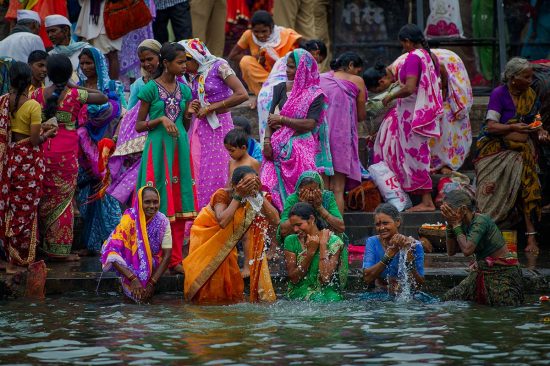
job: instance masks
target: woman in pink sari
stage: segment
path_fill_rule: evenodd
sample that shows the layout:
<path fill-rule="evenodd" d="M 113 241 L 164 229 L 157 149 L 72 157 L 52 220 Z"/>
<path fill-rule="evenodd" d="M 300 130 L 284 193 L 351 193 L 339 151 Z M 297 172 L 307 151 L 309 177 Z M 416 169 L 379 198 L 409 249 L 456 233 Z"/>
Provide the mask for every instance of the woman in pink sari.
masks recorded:
<path fill-rule="evenodd" d="M 73 227 L 74 215 L 72 201 L 75 193 L 78 170 L 78 160 L 79 142 L 76 130 L 78 126 L 78 115 L 84 104 L 102 104 L 108 101 L 108 97 L 97 91 L 68 84 L 73 72 L 72 64 L 69 58 L 63 55 L 51 55 L 48 59 L 47 67 L 49 80 L 54 84 L 47 87 L 37 89 L 32 96 L 43 108 L 43 119 L 48 123 L 58 124 L 59 128 L 56 136 L 43 145 L 44 163 L 47 171 L 43 183 L 43 194 L 39 206 L 39 228 L 43 244 L 42 249 L 49 257 L 64 260 L 76 259 L 70 255 L 73 238 Z"/>
<path fill-rule="evenodd" d="M 273 99 L 268 120 L 268 126 L 264 139 L 264 155 L 265 159 L 262 163 L 261 176 L 261 182 L 271 193 L 274 205 L 278 210 L 282 211 L 286 197 L 293 192 L 298 179 L 303 172 L 309 170 L 315 170 L 326 176 L 332 176 L 334 172 L 329 144 L 328 129 L 326 119 L 327 99 L 320 87 L 320 79 L 316 61 L 308 51 L 298 48 L 287 55 L 287 75 L 288 81 L 276 85 L 273 90 Z"/>
<path fill-rule="evenodd" d="M 406 192 L 423 196 L 421 202 L 409 211 L 435 211 L 435 206 L 431 198 L 432 182 L 430 174 L 430 152 L 429 139 L 440 136 L 440 122 L 443 111 L 443 101 L 438 79 L 438 71 L 439 64 L 436 58 L 431 55 L 422 31 L 415 24 L 408 24 L 401 28 L 398 37 L 404 49 L 409 54 L 399 72 L 400 88 L 386 96 L 383 100 L 384 107 L 396 98 L 396 107 L 388 113 L 377 136 L 374 149 L 374 163 L 385 161 L 389 167 L 395 174 L 401 185 Z"/>
<path fill-rule="evenodd" d="M 358 150 L 358 122 L 366 119 L 365 105 L 366 101 L 366 88 L 363 80 L 359 75 L 363 66 L 363 61 L 355 52 L 346 52 L 331 62 L 331 71 L 321 75 L 321 88 L 330 101 L 327 113 L 329 130 L 330 146 L 334 169 L 334 175 L 328 179 L 328 188 L 334 193 L 340 213 L 344 214 L 344 193 L 347 180 L 361 183 L 361 167 Z"/>

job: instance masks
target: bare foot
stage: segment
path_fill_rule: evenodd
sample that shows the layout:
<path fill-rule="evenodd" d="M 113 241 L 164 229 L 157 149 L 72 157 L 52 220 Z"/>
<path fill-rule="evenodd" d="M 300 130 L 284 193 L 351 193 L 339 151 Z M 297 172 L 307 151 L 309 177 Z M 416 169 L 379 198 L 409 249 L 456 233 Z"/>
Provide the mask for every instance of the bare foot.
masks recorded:
<path fill-rule="evenodd" d="M 435 211 L 435 206 L 433 203 L 429 204 L 421 203 L 407 210 L 407 212 L 431 212 Z"/>
<path fill-rule="evenodd" d="M 524 251 L 527 252 L 534 254 L 538 254 L 539 253 L 539 249 L 538 244 L 534 235 L 529 235 L 527 239 L 527 241 L 528 245 L 525 247 Z"/>
<path fill-rule="evenodd" d="M 250 270 L 249 266 L 245 266 L 241 271 L 241 275 L 243 279 L 246 278 L 250 277 Z"/>
<path fill-rule="evenodd" d="M 251 98 L 249 102 L 249 107 L 252 111 L 253 110 L 257 108 L 257 102 L 256 98 Z"/>
<path fill-rule="evenodd" d="M 11 263 L 7 263 L 6 270 L 6 274 L 15 274 L 19 272 L 25 272 L 27 271 L 27 267 L 26 267 L 15 265 Z"/>
<path fill-rule="evenodd" d="M 183 264 L 179 264 L 172 268 L 171 269 L 171 273 L 178 274 L 176 273 L 183 274 L 184 274 Z"/>

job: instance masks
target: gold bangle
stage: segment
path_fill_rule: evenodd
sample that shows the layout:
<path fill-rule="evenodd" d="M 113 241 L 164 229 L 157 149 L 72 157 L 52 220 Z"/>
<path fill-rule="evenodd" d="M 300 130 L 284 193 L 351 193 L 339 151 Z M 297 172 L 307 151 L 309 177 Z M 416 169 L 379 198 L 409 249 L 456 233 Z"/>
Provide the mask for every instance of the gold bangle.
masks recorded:
<path fill-rule="evenodd" d="M 222 104 L 224 108 L 227 108 L 225 101 L 226 100 L 222 100 Z"/>

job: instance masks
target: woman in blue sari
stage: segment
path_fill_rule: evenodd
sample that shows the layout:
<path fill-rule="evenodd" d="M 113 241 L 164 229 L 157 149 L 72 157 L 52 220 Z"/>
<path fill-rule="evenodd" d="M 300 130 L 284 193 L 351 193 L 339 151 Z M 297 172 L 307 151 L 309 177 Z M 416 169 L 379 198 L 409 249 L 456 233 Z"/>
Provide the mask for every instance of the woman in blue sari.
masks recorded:
<path fill-rule="evenodd" d="M 102 244 L 113 230 L 122 214 L 120 206 L 117 200 L 105 192 L 109 178 L 100 169 L 105 147 L 108 151 L 110 146 L 103 146 L 106 138 L 113 138 L 123 110 L 127 106 L 124 97 L 124 89 L 122 84 L 109 78 L 106 60 L 103 54 L 95 48 L 91 47 L 83 50 L 79 57 L 79 85 L 87 88 L 99 90 L 110 98 L 107 103 L 100 105 L 89 105 L 81 111 L 79 118 L 79 127 L 78 131 L 80 147 L 77 202 L 83 222 L 82 238 L 86 245 L 88 252 L 98 252 Z"/>

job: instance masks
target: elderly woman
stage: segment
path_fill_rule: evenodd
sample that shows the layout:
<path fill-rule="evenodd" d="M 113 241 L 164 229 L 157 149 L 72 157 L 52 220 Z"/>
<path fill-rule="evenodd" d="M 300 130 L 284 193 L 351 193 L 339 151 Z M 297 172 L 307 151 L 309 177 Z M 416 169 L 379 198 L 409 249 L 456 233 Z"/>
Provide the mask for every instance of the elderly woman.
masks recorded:
<path fill-rule="evenodd" d="M 147 301 L 153 294 L 156 284 L 167 268 L 171 257 L 172 239 L 169 219 L 159 211 L 160 203 L 159 193 L 154 187 L 147 186 L 139 189 L 134 206 L 126 210 L 119 223 L 103 245 L 101 251 L 101 261 L 104 271 L 115 270 L 121 281 L 124 294 L 131 299 L 137 302 Z"/>
<path fill-rule="evenodd" d="M 339 210 L 336 200 L 332 191 L 324 189 L 324 184 L 321 175 L 312 169 L 301 174 L 296 184 L 295 191 L 286 198 L 284 205 L 284 209 L 281 215 L 281 221 L 277 233 L 277 239 L 279 243 L 284 243 L 284 238 L 294 232 L 292 226 L 289 220 L 289 215 L 290 211 L 295 204 L 299 202 L 306 202 L 312 205 L 315 210 L 316 216 L 323 220 L 327 227 L 341 237 L 344 235 L 345 227 L 342 215 Z"/>
<path fill-rule="evenodd" d="M 273 99 L 264 140 L 264 158 L 262 165 L 261 181 L 272 194 L 274 204 L 279 210 L 283 210 L 283 203 L 294 188 L 299 177 L 305 170 L 315 170 L 329 177 L 334 174 L 328 136 L 328 125 L 326 119 L 326 111 L 327 99 L 320 87 L 320 80 L 316 61 L 310 53 L 302 49 L 297 49 L 288 55 L 286 72 L 288 81 L 275 85 L 273 92 Z"/>
<path fill-rule="evenodd" d="M 355 52 L 346 52 L 331 62 L 331 71 L 321 75 L 321 87 L 330 102 L 328 107 L 327 116 L 329 128 L 330 146 L 334 169 L 334 175 L 327 179 L 329 188 L 335 195 L 339 210 L 343 214 L 345 205 L 344 195 L 346 180 L 354 182 L 358 185 L 361 181 L 361 164 L 359 160 L 358 139 L 358 123 L 366 118 L 365 106 L 367 95 L 363 79 L 358 75 L 363 67 L 363 61 Z"/>
<path fill-rule="evenodd" d="M 394 294 L 400 291 L 398 284 L 398 277 L 401 275 L 399 267 L 400 261 L 400 251 L 406 250 L 406 256 L 404 257 L 406 270 L 413 280 L 413 285 L 415 292 L 424 282 L 424 253 L 423 248 L 420 242 L 398 233 L 402 222 L 399 211 L 392 205 L 388 203 L 382 203 L 375 210 L 375 228 L 378 235 L 367 238 L 363 266 L 363 277 L 366 283 L 370 284 L 374 283 L 377 288 L 381 292 Z"/>
<path fill-rule="evenodd" d="M 240 39 L 231 51 L 228 58 L 239 63 L 242 72 L 243 78 L 252 92 L 256 95 L 261 91 L 262 85 L 267 79 L 276 61 L 297 47 L 301 36 L 292 29 L 281 27 L 274 25 L 273 18 L 267 11 L 259 10 L 252 15 L 251 20 L 251 29 L 244 32 Z M 247 50 L 251 55 L 243 55 Z"/>
<path fill-rule="evenodd" d="M 499 226 L 505 226 L 515 208 L 525 222 L 527 241 L 526 252 L 538 252 L 535 224 L 540 220 L 541 210 L 541 189 L 538 177 L 533 143 L 537 138 L 544 139 L 547 134 L 543 129 L 533 129 L 528 125 L 534 121 L 540 107 L 536 93 L 530 86 L 533 75 L 533 71 L 528 61 L 521 58 L 513 58 L 506 65 L 503 80 L 504 84 L 494 89 L 489 99 L 487 116 L 477 140 L 477 155 L 475 162 L 478 189 L 476 197 L 480 211 L 489 215 Z"/>
<path fill-rule="evenodd" d="M 384 161 L 395 174 L 403 189 L 407 192 L 421 196 L 421 203 L 411 208 L 410 211 L 435 211 L 435 206 L 431 198 L 432 182 L 430 174 L 430 149 L 429 142 L 431 138 L 440 136 L 440 123 L 442 112 L 442 96 L 438 78 L 439 74 L 439 63 L 436 57 L 432 55 L 428 47 L 422 31 L 414 24 L 408 24 L 401 28 L 398 35 L 399 40 L 407 54 L 405 61 L 399 72 L 398 79 L 400 83 L 400 88 L 385 97 L 382 102 L 384 106 L 397 99 L 395 110 L 387 115 L 377 136 L 374 148 L 374 163 Z"/>
<path fill-rule="evenodd" d="M 214 193 L 208 206 L 203 208 L 194 222 L 191 231 L 189 254 L 183 262 L 185 272 L 184 295 L 186 300 L 201 304 L 228 304 L 243 301 L 244 282 L 237 261 L 237 244 L 247 232 L 251 233 L 248 246 L 253 250 L 253 256 L 247 255 L 247 259 L 253 259 L 250 268 L 250 301 L 275 301 L 275 295 L 263 250 L 264 241 L 262 226 L 277 225 L 279 221 L 278 211 L 270 204 L 268 196 L 259 201 L 253 197 L 258 197 L 260 183 L 256 172 L 250 166 L 241 166 L 234 170 L 231 180 L 231 189 L 221 188 Z M 267 220 L 260 226 L 259 221 Z"/>
<path fill-rule="evenodd" d="M 431 49 L 431 53 L 437 57 L 441 74 L 443 97 L 443 112 L 440 126 L 441 130 L 441 136 L 430 139 L 431 169 L 445 172 L 449 170 L 457 170 L 461 167 L 469 153 L 472 140 L 469 112 L 473 104 L 473 96 L 470 81 L 464 64 L 458 55 L 451 51 L 444 49 Z M 379 93 L 367 101 L 367 119 L 373 123 L 369 126 L 373 132 L 377 131 L 381 121 L 395 104 L 391 103 L 385 108 L 382 103 L 385 97 L 392 94 L 399 89 L 398 75 L 407 57 L 405 53 L 388 66 L 379 64 L 366 70 L 363 74 L 363 78 L 370 93 Z"/>
<path fill-rule="evenodd" d="M 324 227 L 323 222 L 316 216 L 314 208 L 310 203 L 300 202 L 294 205 L 289 213 L 289 220 L 294 233 L 286 237 L 284 244 L 284 250 L 288 276 L 290 281 L 287 294 L 290 299 L 318 301 L 325 302 L 343 300 L 342 292 L 347 281 L 348 265 L 348 249 L 340 238 Z"/>
<path fill-rule="evenodd" d="M 191 39 L 178 42 L 185 48 L 187 60 L 186 65 L 186 73 L 194 98 L 200 102 L 200 109 L 195 115 L 190 135 L 191 154 L 193 161 L 193 167 L 197 193 L 198 209 L 207 206 L 212 195 L 227 184 L 229 155 L 224 147 L 223 141 L 226 134 L 234 127 L 229 109 L 242 103 L 248 99 L 246 90 L 229 65 L 225 60 L 212 55 L 204 43 L 198 39 Z"/>
<path fill-rule="evenodd" d="M 465 300 L 490 305 L 519 305 L 524 301 L 522 273 L 517 260 L 508 250 L 501 232 L 495 223 L 488 215 L 477 213 L 474 200 L 466 191 L 456 190 L 448 193 L 441 208 L 442 214 L 448 223 L 446 244 L 448 256 L 452 256 L 460 251 L 466 256 L 475 255 L 475 261 L 469 274 L 459 285 L 447 292 L 444 296 L 444 300 Z"/>

